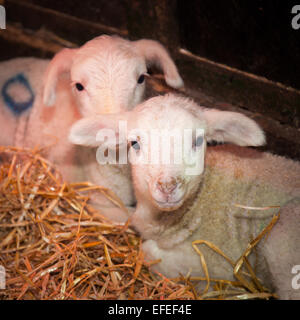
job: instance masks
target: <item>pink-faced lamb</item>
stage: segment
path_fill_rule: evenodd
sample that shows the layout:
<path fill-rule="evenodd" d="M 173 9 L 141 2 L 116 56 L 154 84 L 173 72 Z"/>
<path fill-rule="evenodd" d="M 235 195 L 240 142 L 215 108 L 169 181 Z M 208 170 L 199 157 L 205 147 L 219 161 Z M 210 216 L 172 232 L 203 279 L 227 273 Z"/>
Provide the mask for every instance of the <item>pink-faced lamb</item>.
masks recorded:
<path fill-rule="evenodd" d="M 255 122 L 242 114 L 202 108 L 189 99 L 170 94 L 149 99 L 131 111 L 122 114 L 82 119 L 71 128 L 70 138 L 74 143 L 85 145 L 98 145 L 102 142 L 97 137 L 101 129 L 114 129 L 119 135 L 118 120 L 127 121 L 128 131 L 126 136 L 131 145 L 129 150 L 137 207 L 131 218 L 131 223 L 144 239 L 143 248 L 149 260 L 162 260 L 152 267 L 169 277 L 176 277 L 180 274 L 201 277 L 205 276 L 199 256 L 192 245 L 193 241 L 204 240 L 212 243 L 234 262 L 238 261 L 249 243 L 258 235 L 276 214 L 280 211 L 280 218 L 266 239 L 259 243 L 256 254 L 250 253 L 249 262 L 256 267 L 256 273 L 266 287 L 275 291 L 281 299 L 300 299 L 300 291 L 293 283 L 297 277 L 294 272 L 300 263 L 300 163 L 283 157 L 258 151 L 244 146 L 259 146 L 265 143 L 264 133 Z M 233 267 L 226 259 L 203 243 L 198 246 L 204 257 L 211 278 L 234 280 Z M 191 142 L 182 144 L 183 148 L 175 147 L 175 142 L 168 148 L 165 140 L 152 140 L 152 132 L 160 132 L 163 138 L 162 130 L 167 130 L 176 141 L 186 141 L 182 138 L 190 132 Z M 170 150 L 170 159 L 153 162 L 156 154 L 165 155 Z M 207 148 L 206 143 L 213 140 L 230 144 Z"/>
<path fill-rule="evenodd" d="M 130 169 L 128 165 L 99 166 L 96 162 L 93 150 L 72 145 L 67 138 L 71 125 L 80 118 L 105 113 L 117 113 L 131 109 L 142 100 L 145 89 L 145 78 L 147 74 L 147 65 L 156 64 L 162 69 L 167 83 L 174 88 L 182 87 L 183 82 L 174 63 L 165 48 L 156 41 L 143 39 L 136 41 L 129 41 L 116 36 L 102 35 L 75 49 L 64 49 L 55 55 L 51 61 L 33 58 L 19 58 L 0 63 L 0 145 L 10 145 L 22 147 L 48 146 L 53 145 L 49 150 L 48 158 L 59 167 L 65 179 L 69 181 L 88 181 L 109 188 L 117 194 L 126 205 L 130 206 L 135 202 L 130 177 Z M 102 205 L 106 204 L 104 197 L 102 202 L 98 199 Z"/>

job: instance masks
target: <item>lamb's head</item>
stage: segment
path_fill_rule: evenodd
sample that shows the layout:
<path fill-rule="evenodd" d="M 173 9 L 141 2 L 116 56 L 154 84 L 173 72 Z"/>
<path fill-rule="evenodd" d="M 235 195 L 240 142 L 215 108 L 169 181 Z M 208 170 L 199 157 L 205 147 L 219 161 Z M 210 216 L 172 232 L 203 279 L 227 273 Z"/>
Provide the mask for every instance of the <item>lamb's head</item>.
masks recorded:
<path fill-rule="evenodd" d="M 264 144 L 265 140 L 263 132 L 254 121 L 239 113 L 220 111 L 202 108 L 189 99 L 174 95 L 167 95 L 151 98 L 131 111 L 117 115 L 108 115 L 80 120 L 71 128 L 70 139 L 75 144 L 95 146 L 103 144 L 104 136 L 100 134 L 96 139 L 97 135 L 103 128 L 110 129 L 117 133 L 120 145 L 126 141 L 129 146 L 129 161 L 132 166 L 132 171 L 137 200 L 148 204 L 160 211 L 172 211 L 178 209 L 181 205 L 195 194 L 203 177 L 206 143 L 213 140 L 232 143 L 242 146 L 256 146 Z M 125 121 L 128 129 L 125 134 L 119 130 L 125 126 L 120 124 L 120 120 Z M 117 140 L 108 138 L 108 145 L 115 145 Z"/>
<path fill-rule="evenodd" d="M 164 73 L 166 81 L 169 85 L 177 88 L 184 85 L 177 71 L 177 68 L 164 47 L 156 41 L 149 40 L 129 41 L 116 36 L 109 36 L 103 35 L 88 42 L 78 49 L 64 49 L 54 56 L 45 73 L 44 84 L 43 101 L 45 105 L 50 106 L 55 104 L 56 96 L 56 87 L 59 75 L 66 74 L 70 80 L 70 90 L 72 90 L 79 107 L 79 111 L 85 116 L 91 116 L 95 114 L 114 113 L 129 110 L 139 103 L 142 99 L 145 88 L 145 78 L 147 74 L 147 65 L 154 63 L 160 66 Z"/>

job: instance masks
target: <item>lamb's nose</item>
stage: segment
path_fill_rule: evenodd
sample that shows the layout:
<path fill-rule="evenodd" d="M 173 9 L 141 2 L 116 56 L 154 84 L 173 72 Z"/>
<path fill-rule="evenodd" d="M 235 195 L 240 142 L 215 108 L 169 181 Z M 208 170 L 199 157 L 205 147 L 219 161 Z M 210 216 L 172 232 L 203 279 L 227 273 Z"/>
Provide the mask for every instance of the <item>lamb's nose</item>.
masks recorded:
<path fill-rule="evenodd" d="M 178 185 L 177 181 L 174 177 L 170 177 L 172 178 L 164 179 L 160 178 L 157 182 L 157 187 L 162 193 L 169 194 L 173 191 L 175 190 Z"/>

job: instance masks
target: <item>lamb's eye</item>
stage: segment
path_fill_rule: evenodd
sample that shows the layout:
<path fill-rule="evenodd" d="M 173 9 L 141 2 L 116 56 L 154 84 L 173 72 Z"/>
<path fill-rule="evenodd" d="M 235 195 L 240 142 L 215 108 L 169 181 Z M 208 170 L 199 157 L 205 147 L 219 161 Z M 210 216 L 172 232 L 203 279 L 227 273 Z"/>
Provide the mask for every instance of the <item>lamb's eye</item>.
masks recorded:
<path fill-rule="evenodd" d="M 84 86 L 80 83 L 76 83 L 75 85 L 77 90 L 79 91 L 83 91 L 84 90 Z"/>
<path fill-rule="evenodd" d="M 143 74 L 141 75 L 140 76 L 137 81 L 139 83 L 137 84 L 142 84 L 143 83 L 145 79 L 145 75 Z"/>
<path fill-rule="evenodd" d="M 140 144 L 136 141 L 131 141 L 131 146 L 136 150 L 140 150 Z"/>
<path fill-rule="evenodd" d="M 198 136 L 195 142 L 195 147 L 199 147 L 203 144 L 204 138 L 203 136 Z"/>

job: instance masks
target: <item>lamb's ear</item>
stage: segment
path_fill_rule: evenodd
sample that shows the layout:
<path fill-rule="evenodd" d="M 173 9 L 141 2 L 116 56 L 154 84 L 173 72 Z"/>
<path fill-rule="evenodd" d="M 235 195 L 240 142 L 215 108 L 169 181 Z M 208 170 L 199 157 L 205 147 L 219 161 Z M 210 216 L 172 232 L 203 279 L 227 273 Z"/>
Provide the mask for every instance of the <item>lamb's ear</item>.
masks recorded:
<path fill-rule="evenodd" d="M 118 137 L 118 142 L 126 143 L 127 128 L 128 118 L 128 112 L 125 112 L 121 114 L 107 114 L 99 115 L 92 117 L 88 118 L 84 118 L 78 121 L 71 127 L 69 135 L 69 141 L 74 144 L 79 145 L 85 146 L 94 147 L 100 146 L 103 142 L 103 138 L 105 137 L 105 144 L 108 146 L 112 145 L 115 146 L 116 144 L 116 140 Z M 123 132 L 119 132 L 119 129 L 123 130 Z"/>
<path fill-rule="evenodd" d="M 260 146 L 265 144 L 265 137 L 264 133 L 260 127 L 258 126 L 256 122 L 242 114 L 234 112 L 222 111 L 217 110 L 213 109 L 205 109 L 202 115 L 205 119 L 207 124 L 207 137 L 208 141 L 213 140 L 219 142 L 227 142 L 235 144 L 241 146 Z"/>
<path fill-rule="evenodd" d="M 43 97 L 43 101 L 44 105 L 48 106 L 52 106 L 55 104 L 56 96 L 56 87 L 58 78 L 61 74 L 66 73 L 70 71 L 73 60 L 74 54 L 77 49 L 71 49 L 65 48 L 56 54 L 49 64 L 46 70 L 44 78 Z"/>
<path fill-rule="evenodd" d="M 179 74 L 176 66 L 166 49 L 158 42 L 153 40 L 144 39 L 135 41 L 133 43 L 136 48 L 140 54 L 144 57 L 146 61 L 149 66 L 153 64 L 157 66 L 162 69 L 167 84 L 174 88 L 180 88 L 184 86 L 183 80 L 181 78 Z"/>

